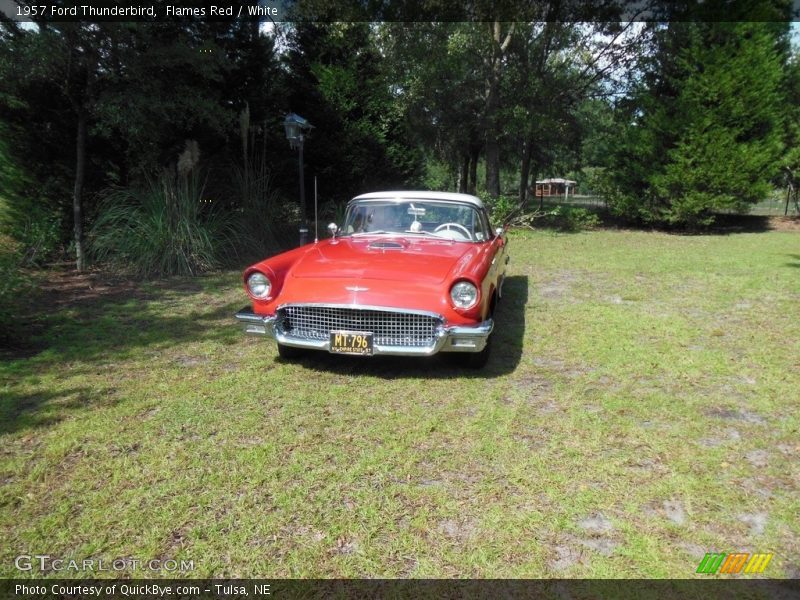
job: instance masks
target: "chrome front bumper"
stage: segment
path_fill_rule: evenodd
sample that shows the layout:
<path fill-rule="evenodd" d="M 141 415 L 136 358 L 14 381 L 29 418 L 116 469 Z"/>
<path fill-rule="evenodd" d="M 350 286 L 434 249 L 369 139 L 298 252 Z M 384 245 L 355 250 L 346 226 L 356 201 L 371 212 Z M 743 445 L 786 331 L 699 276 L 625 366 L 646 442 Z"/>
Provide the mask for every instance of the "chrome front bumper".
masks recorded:
<path fill-rule="evenodd" d="M 433 345 L 425 347 L 411 347 L 374 344 L 373 355 L 429 356 L 441 352 L 479 352 L 483 350 L 495 324 L 491 318 L 483 322 L 473 326 L 442 326 L 437 328 L 435 341 Z M 235 318 L 241 323 L 246 334 L 264 336 L 275 340 L 282 345 L 306 349 L 330 351 L 330 340 L 308 340 L 285 335 L 275 328 L 276 316 L 263 316 L 253 313 L 250 307 L 245 307 L 236 313 Z"/>

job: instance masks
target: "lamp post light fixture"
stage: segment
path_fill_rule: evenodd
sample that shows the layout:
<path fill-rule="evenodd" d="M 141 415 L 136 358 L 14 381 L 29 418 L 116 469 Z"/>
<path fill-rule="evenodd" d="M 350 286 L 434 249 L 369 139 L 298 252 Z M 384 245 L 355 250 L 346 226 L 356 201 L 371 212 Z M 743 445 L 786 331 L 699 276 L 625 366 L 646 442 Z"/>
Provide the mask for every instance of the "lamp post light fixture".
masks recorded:
<path fill-rule="evenodd" d="M 288 140 L 292 149 L 297 148 L 299 153 L 299 166 L 300 198 L 301 214 L 302 220 L 299 231 L 300 239 L 300 245 L 306 245 L 308 231 L 305 196 L 305 188 L 303 158 L 303 152 L 305 133 L 313 127 L 306 119 L 294 113 L 289 113 L 284 120 L 284 126 L 287 140 Z"/>

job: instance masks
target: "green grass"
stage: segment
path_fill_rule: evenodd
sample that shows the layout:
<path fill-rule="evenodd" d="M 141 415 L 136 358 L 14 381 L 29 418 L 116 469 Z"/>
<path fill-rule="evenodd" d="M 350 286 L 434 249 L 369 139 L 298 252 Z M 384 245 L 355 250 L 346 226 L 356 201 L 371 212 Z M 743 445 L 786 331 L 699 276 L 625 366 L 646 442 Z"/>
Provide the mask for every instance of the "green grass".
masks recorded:
<path fill-rule="evenodd" d="M 513 233 L 509 277 L 498 313 L 494 355 L 485 372 L 462 372 L 437 360 L 356 359 L 318 355 L 294 364 L 280 361 L 271 342 L 243 336 L 230 316 L 246 302 L 236 273 L 149 285 L 126 297 L 73 304 L 43 318 L 48 326 L 42 353 L 0 365 L 0 576 L 14 576 L 13 557 L 26 552 L 69 558 L 172 558 L 195 561 L 192 576 L 245 577 L 691 577 L 705 551 L 775 552 L 766 576 L 796 576 L 800 554 L 800 454 L 798 400 L 800 385 L 800 236 L 791 232 L 688 237 L 655 233 L 599 231 L 572 235 Z"/>

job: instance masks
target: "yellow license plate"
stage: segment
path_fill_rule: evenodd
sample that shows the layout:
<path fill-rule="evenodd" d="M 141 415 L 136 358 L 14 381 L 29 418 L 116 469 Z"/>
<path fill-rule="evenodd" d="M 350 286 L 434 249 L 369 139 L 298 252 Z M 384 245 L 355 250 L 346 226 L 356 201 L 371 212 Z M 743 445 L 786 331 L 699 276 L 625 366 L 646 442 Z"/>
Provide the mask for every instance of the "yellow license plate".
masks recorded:
<path fill-rule="evenodd" d="M 373 334 L 369 332 L 335 331 L 331 331 L 330 336 L 330 352 L 337 353 L 363 355 L 373 355 Z"/>

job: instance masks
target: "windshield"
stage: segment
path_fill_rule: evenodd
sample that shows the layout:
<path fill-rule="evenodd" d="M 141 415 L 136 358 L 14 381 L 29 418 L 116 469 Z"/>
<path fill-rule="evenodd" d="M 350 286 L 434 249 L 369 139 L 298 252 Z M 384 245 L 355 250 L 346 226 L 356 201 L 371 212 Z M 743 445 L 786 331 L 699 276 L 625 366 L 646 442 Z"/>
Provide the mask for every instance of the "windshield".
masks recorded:
<path fill-rule="evenodd" d="M 419 199 L 399 200 L 367 200 L 350 204 L 347 210 L 344 225 L 341 230 L 342 235 L 356 236 L 366 234 L 414 234 L 424 236 L 430 236 L 457 241 L 483 241 L 488 239 L 488 224 L 480 211 L 470 204 Z"/>

